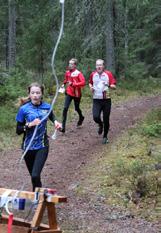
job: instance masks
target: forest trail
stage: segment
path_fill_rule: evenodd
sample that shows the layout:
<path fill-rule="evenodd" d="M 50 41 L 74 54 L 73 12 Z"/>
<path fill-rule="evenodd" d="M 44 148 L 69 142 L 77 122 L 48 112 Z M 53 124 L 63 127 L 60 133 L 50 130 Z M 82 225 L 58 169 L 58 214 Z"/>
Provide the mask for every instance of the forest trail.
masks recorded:
<path fill-rule="evenodd" d="M 42 182 L 45 187 L 56 188 L 59 194 L 64 195 L 68 197 L 68 203 L 62 206 L 58 207 L 58 215 L 61 228 L 64 229 L 64 233 L 135 233 L 143 232 L 152 233 L 161 232 L 158 225 L 149 223 L 141 219 L 130 216 L 129 213 L 125 213 L 117 208 L 115 208 L 105 205 L 103 198 L 93 192 L 81 197 L 75 191 L 85 176 L 84 166 L 90 164 L 90 161 L 98 156 L 103 147 L 108 147 L 108 145 L 101 145 L 102 138 L 97 133 L 97 127 L 92 118 L 91 111 L 88 110 L 84 113 L 85 117 L 84 125 L 80 128 L 76 128 L 77 119 L 73 119 L 72 122 L 67 124 L 67 129 L 65 134 L 59 133 L 56 141 L 50 140 L 50 153 L 42 174 Z M 121 132 L 133 126 L 139 120 L 143 118 L 148 111 L 161 106 L 161 95 L 153 97 L 142 97 L 112 106 L 111 119 L 110 121 L 111 129 L 109 133 L 109 137 L 110 143 L 121 134 Z M 8 188 L 19 189 L 22 187 L 22 172 L 24 177 L 26 177 L 26 190 L 31 190 L 30 178 L 24 164 L 22 165 L 22 169 L 17 169 L 16 162 L 21 155 L 21 149 L 16 149 L 18 150 L 4 152 L 0 165 L 0 186 Z"/>

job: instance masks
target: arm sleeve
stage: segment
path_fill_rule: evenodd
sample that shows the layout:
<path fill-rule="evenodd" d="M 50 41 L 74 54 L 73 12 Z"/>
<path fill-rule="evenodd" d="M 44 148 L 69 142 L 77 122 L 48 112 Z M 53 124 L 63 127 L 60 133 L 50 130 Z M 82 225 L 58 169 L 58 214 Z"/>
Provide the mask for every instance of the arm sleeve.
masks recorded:
<path fill-rule="evenodd" d="M 64 79 L 63 84 L 66 84 L 68 80 L 67 79 L 67 71 L 64 76 Z"/>
<path fill-rule="evenodd" d="M 16 121 L 21 123 L 25 122 L 25 118 L 23 109 L 21 107 L 18 112 L 16 117 Z"/>
<path fill-rule="evenodd" d="M 25 122 L 23 122 L 23 123 L 18 121 L 17 123 L 16 130 L 16 134 L 20 135 L 20 134 L 24 133 L 25 129 L 24 126 L 25 128 Z"/>
<path fill-rule="evenodd" d="M 53 111 L 52 111 L 49 116 L 49 118 L 54 124 L 54 122 L 56 119 L 55 115 L 54 115 Z"/>
<path fill-rule="evenodd" d="M 116 85 L 116 80 L 113 75 L 110 71 L 107 71 L 107 73 L 109 77 L 109 85 L 113 85 L 111 84 Z"/>
<path fill-rule="evenodd" d="M 89 85 L 90 83 L 93 87 L 93 73 L 91 73 L 90 76 L 89 81 Z"/>
<path fill-rule="evenodd" d="M 26 122 L 25 120 L 24 113 L 22 108 L 20 108 L 17 114 L 16 118 L 17 124 L 16 129 L 16 133 L 19 135 L 23 133 L 24 133 L 25 129 L 24 127 Z"/>

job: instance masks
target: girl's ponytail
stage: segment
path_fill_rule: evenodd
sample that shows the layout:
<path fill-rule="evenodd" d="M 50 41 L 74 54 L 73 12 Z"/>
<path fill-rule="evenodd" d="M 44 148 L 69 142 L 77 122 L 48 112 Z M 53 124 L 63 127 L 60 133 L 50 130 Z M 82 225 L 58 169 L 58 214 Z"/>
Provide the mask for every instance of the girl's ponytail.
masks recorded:
<path fill-rule="evenodd" d="M 22 97 L 18 98 L 18 104 L 17 102 L 16 106 L 19 107 L 30 101 L 30 97 Z"/>

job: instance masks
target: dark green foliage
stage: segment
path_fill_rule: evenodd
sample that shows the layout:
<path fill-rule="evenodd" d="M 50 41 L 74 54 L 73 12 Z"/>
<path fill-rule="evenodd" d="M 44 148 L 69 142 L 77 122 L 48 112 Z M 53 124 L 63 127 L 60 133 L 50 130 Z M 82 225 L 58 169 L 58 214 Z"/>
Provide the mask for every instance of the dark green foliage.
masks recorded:
<path fill-rule="evenodd" d="M 20 34 L 17 39 L 18 45 L 18 52 L 19 54 L 18 59 L 18 63 L 22 63 L 25 68 L 35 71 L 43 81 L 44 73 L 47 71 L 49 62 L 49 54 L 51 54 L 52 46 L 52 29 L 54 14 L 52 11 L 52 7 L 48 1 L 30 2 L 26 1 L 22 4 L 20 1 L 19 6 L 19 24 Z M 26 4 L 24 8 L 25 2 Z"/>
<path fill-rule="evenodd" d="M 6 67 L 6 56 L 7 56 L 6 51 L 7 47 L 6 49 L 7 44 L 6 46 L 7 40 L 7 34 L 8 18 L 7 20 L 8 14 L 8 6 L 6 1 L 4 0 L 0 0 L 1 9 L 0 12 L 0 66 L 5 67 Z"/>
<path fill-rule="evenodd" d="M 16 123 L 15 118 L 17 110 L 14 105 L 10 103 L 10 106 L 9 104 L 4 106 L 0 106 L 0 119 L 1 123 L 0 126 L 1 132 L 10 131 L 11 133 L 11 129 L 15 128 Z M 12 132 L 13 134 L 13 131 Z"/>
<path fill-rule="evenodd" d="M 130 19 L 129 31 L 129 35 L 131 50 L 129 54 L 130 56 L 130 61 L 134 64 L 144 64 L 144 66 L 142 66 L 142 70 L 140 70 L 140 74 L 142 75 L 146 74 L 146 77 L 147 76 L 151 75 L 156 77 L 157 75 L 159 78 L 159 73 L 161 60 L 160 49 L 161 49 L 159 39 L 161 35 L 161 24 L 160 9 L 161 11 L 160 2 L 157 0 L 150 0 L 148 1 L 144 1 L 138 5 L 137 11 L 134 11 L 134 7 L 130 7 L 129 15 Z M 138 67 L 136 65 L 136 71 Z M 132 71 L 131 76 L 133 73 Z"/>
<path fill-rule="evenodd" d="M 150 75 L 159 77 L 161 69 L 161 55 L 160 51 L 161 23 L 160 11 L 161 9 L 159 0 L 130 1 L 124 0 L 114 1 L 113 9 L 114 19 L 114 24 L 116 71 L 117 77 L 121 76 L 137 78 L 139 76 L 147 78 Z M 43 82 L 46 72 L 50 71 L 50 63 L 52 51 L 58 36 L 61 19 L 61 6 L 59 1 L 42 0 L 38 1 L 24 0 L 17 0 L 17 65 L 21 65 L 27 70 L 32 70 Z M 85 75 L 89 73 L 87 67 L 93 68 L 96 58 L 106 58 L 106 44 L 107 14 L 107 1 L 103 0 L 98 1 L 96 0 L 91 1 L 87 0 L 77 1 L 76 0 L 65 1 L 65 18 L 64 33 L 58 50 L 56 62 L 60 70 L 64 70 L 69 58 L 73 57 L 77 57 L 85 71 Z M 6 53 L 6 44 L 7 16 L 8 6 L 6 1 L 1 0 L 0 21 L 1 33 L 0 42 L 2 64 L 5 65 Z"/>
<path fill-rule="evenodd" d="M 141 128 L 143 132 L 143 134 L 144 134 L 151 137 L 156 137 L 160 138 L 161 136 L 161 111 L 160 109 L 156 111 L 154 111 L 150 114 L 148 116 L 142 128 Z"/>
<path fill-rule="evenodd" d="M 161 85 L 161 80 L 157 78 L 149 77 L 144 76 L 143 78 L 140 74 L 141 73 L 137 73 L 137 70 L 135 70 L 133 71 L 134 77 L 129 76 L 127 79 L 121 79 L 118 83 L 118 89 L 121 88 L 125 89 L 126 90 L 132 91 L 136 91 L 141 95 L 150 94 L 151 92 L 158 93 L 157 91 Z M 141 71 L 142 67 L 140 64 L 140 69 Z M 139 67 L 139 64 L 138 65 Z M 160 91 L 159 92 L 160 94 Z"/>
<path fill-rule="evenodd" d="M 161 123 L 153 123 L 155 124 L 147 125 L 144 129 L 144 133 L 147 135 L 155 137 L 160 137 L 161 135 Z"/>
<path fill-rule="evenodd" d="M 3 105 L 8 102 L 8 103 L 12 103 L 19 97 L 26 95 L 26 92 L 28 84 L 31 82 L 31 79 L 27 76 L 25 72 L 20 72 L 17 70 L 16 70 L 12 72 L 4 79 L 0 86 L 0 105 Z"/>

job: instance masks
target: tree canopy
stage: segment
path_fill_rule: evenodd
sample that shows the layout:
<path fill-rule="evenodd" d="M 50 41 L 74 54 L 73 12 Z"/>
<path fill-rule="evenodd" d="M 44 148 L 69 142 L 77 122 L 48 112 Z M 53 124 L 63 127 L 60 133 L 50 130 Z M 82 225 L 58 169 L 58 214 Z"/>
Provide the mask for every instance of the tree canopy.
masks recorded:
<path fill-rule="evenodd" d="M 87 73 L 94 68 L 95 61 L 98 57 L 105 59 L 107 67 L 115 73 L 117 77 L 132 78 L 148 77 L 150 76 L 159 77 L 161 66 L 161 45 L 160 41 L 161 35 L 161 19 L 160 12 L 161 8 L 159 0 L 145 0 L 141 1 L 121 0 L 95 0 L 91 1 L 87 0 L 65 0 L 65 24 L 63 36 L 58 50 L 56 62 L 57 62 L 57 67 L 60 72 L 65 69 L 68 59 L 72 57 L 77 57 L 82 68 L 86 75 Z M 19 68 L 38 76 L 43 80 L 43 76 L 47 73 L 49 69 L 52 50 L 55 44 L 59 32 L 61 12 L 61 5 L 59 1 L 43 0 L 8 0 L 8 2 L 0 0 L 1 4 L 0 15 L 0 44 L 1 70 L 6 70 L 10 62 L 15 68 Z M 14 41 L 14 36 L 10 27 L 14 26 L 10 24 L 10 19 L 15 20 L 15 28 L 16 32 Z M 13 50 L 14 43 L 15 43 L 14 53 L 15 57 L 10 55 Z M 12 45 L 8 42 L 12 39 Z M 13 18 L 12 14 L 16 14 Z M 14 63 L 11 59 L 15 59 Z"/>

